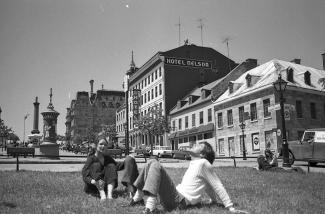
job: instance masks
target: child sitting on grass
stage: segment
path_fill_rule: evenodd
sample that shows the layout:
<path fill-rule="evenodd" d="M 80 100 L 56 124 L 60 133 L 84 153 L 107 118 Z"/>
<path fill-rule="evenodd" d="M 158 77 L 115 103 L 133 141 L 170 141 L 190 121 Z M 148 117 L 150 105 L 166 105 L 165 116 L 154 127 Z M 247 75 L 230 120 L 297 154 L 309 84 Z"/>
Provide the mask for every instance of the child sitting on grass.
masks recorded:
<path fill-rule="evenodd" d="M 145 214 L 156 213 L 157 197 L 160 196 L 160 202 L 167 211 L 170 211 L 178 208 L 183 209 L 190 205 L 196 205 L 201 203 L 203 194 L 207 193 L 210 198 L 210 203 L 217 201 L 217 196 L 220 198 L 226 208 L 233 213 L 247 213 L 244 211 L 240 211 L 235 209 L 231 200 L 226 190 L 217 175 L 212 166 L 212 164 L 215 158 L 215 154 L 210 144 L 203 142 L 193 147 L 190 151 L 192 159 L 188 168 L 184 175 L 181 183 L 176 187 L 171 179 L 165 170 L 161 165 L 158 160 L 153 159 L 145 165 L 134 184 L 138 189 L 129 205 L 132 206 L 142 203 L 145 198 Z"/>

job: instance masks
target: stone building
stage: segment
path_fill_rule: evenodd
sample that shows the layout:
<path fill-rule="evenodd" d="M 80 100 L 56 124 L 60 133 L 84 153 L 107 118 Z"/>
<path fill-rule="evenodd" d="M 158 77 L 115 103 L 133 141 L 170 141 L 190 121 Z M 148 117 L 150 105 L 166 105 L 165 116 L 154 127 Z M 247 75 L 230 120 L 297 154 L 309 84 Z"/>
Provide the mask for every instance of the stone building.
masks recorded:
<path fill-rule="evenodd" d="M 248 59 L 236 67 L 224 77 L 203 86 L 193 89 L 190 93 L 178 100 L 176 106 L 169 112 L 171 129 L 169 137 L 172 146 L 175 150 L 181 145 L 191 146 L 194 144 L 204 141 L 210 143 L 215 150 L 216 146 L 215 142 L 215 129 L 214 104 L 212 103 L 212 99 L 216 99 L 227 89 L 229 81 L 235 80 L 247 71 L 257 66 L 257 60 L 253 59 Z"/>
<path fill-rule="evenodd" d="M 176 104 L 178 99 L 182 98 L 194 88 L 211 82 L 224 76 L 233 68 L 238 64 L 211 48 L 193 45 L 186 45 L 164 52 L 158 52 L 140 67 L 135 69 L 130 72 L 129 85 L 129 112 L 129 117 L 128 121 L 130 133 L 130 144 L 135 147 L 142 145 L 150 145 L 148 134 L 141 133 L 134 127 L 134 119 L 141 115 L 145 115 L 152 106 L 159 106 L 162 110 L 162 114 L 167 117 L 172 107 Z M 169 144 L 166 132 L 163 136 L 155 136 L 153 145 L 165 145 Z M 136 90 L 138 93 L 140 104 L 134 111 L 133 106 L 133 100 L 137 100 L 132 92 Z M 135 116 L 133 112 L 138 112 Z M 134 63 L 130 63 L 134 66 Z"/>
<path fill-rule="evenodd" d="M 112 125 L 116 123 L 116 110 L 123 104 L 125 99 L 123 91 L 106 90 L 103 87 L 95 93 L 93 91 L 93 80 L 90 81 L 91 87 L 90 93 L 83 91 L 77 92 L 76 98 L 72 100 L 69 108 L 67 108 L 66 123 L 66 136 L 74 142 L 79 142 L 85 140 L 91 130 L 94 130 L 95 133 L 99 133 L 102 129 L 102 125 Z"/>
<path fill-rule="evenodd" d="M 214 101 L 215 120 L 216 126 L 215 132 L 216 138 L 216 152 L 218 156 L 243 156 L 243 141 L 245 145 L 246 154 L 250 156 L 254 156 L 259 154 L 265 150 L 266 144 L 270 144 L 272 150 L 277 150 L 281 148 L 282 144 L 282 118 L 280 114 L 279 101 L 279 94 L 275 89 L 273 83 L 278 80 L 279 74 L 281 74 L 282 79 L 287 82 L 287 86 L 283 94 L 285 101 L 284 107 L 285 113 L 285 122 L 288 141 L 299 139 L 305 129 L 312 128 L 325 127 L 325 89 L 320 80 L 325 78 L 325 71 L 297 64 L 301 60 L 294 60 L 294 62 L 288 62 L 275 59 L 248 71 L 239 77 L 237 80 L 229 82 L 228 89 Z M 246 125 L 245 129 L 239 128 L 242 122 Z"/>

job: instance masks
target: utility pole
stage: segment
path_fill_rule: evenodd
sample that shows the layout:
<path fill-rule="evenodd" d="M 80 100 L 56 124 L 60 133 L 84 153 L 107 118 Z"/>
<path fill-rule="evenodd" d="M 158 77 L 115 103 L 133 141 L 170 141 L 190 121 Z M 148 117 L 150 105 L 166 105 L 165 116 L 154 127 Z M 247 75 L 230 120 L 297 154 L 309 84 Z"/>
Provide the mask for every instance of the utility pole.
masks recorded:
<path fill-rule="evenodd" d="M 180 33 L 181 29 L 180 16 L 179 18 L 179 22 L 175 25 L 178 26 L 178 35 L 179 33 L 178 38 L 179 36 L 178 41 L 178 45 L 180 46 L 181 45 L 180 40 Z"/>
<path fill-rule="evenodd" d="M 204 24 L 203 23 L 203 19 L 201 18 L 197 20 L 200 22 L 198 23 L 200 23 L 198 27 L 199 29 L 200 27 L 201 33 L 201 46 L 203 46 L 203 28 Z"/>

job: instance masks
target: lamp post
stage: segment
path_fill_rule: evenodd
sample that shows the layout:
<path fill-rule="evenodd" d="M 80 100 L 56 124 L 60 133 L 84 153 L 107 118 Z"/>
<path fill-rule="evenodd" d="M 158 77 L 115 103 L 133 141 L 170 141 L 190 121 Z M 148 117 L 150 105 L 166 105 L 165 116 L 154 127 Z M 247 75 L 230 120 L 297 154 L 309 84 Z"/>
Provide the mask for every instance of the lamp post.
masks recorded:
<path fill-rule="evenodd" d="M 285 91 L 287 84 L 287 82 L 283 80 L 281 76 L 281 72 L 279 72 L 278 79 L 277 81 L 273 83 L 275 90 L 279 93 L 280 97 L 280 108 L 282 124 L 282 147 L 283 163 L 283 167 L 291 167 L 291 165 L 289 161 L 289 150 L 287 140 L 285 123 L 284 110 L 284 103 L 283 92 Z"/>
<path fill-rule="evenodd" d="M 245 139 L 244 132 L 246 124 L 245 123 L 243 119 L 242 121 L 239 126 L 240 126 L 240 127 L 242 131 L 242 136 L 243 150 L 243 160 L 247 160 L 246 155 Z"/>
<path fill-rule="evenodd" d="M 25 143 L 25 122 L 29 115 L 28 112 L 24 117 L 24 128 L 23 139 L 23 143 Z"/>

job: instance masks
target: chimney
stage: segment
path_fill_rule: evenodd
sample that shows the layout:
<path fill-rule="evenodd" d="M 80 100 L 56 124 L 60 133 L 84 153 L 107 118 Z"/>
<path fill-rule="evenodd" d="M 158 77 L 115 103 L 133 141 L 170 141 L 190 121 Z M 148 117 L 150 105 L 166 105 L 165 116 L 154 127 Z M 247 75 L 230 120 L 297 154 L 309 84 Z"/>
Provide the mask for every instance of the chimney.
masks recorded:
<path fill-rule="evenodd" d="M 291 62 L 297 64 L 301 64 L 301 59 L 298 59 L 296 58 L 290 61 Z"/>
<path fill-rule="evenodd" d="M 93 86 L 94 80 L 90 80 L 89 82 L 90 82 L 91 89 L 90 93 L 91 92 L 92 95 L 93 93 Z"/>
<path fill-rule="evenodd" d="M 247 71 L 248 70 L 250 70 L 257 67 L 257 59 L 253 59 L 249 58 L 250 59 L 246 59 L 245 63 L 246 62 Z"/>
<path fill-rule="evenodd" d="M 323 53 L 322 56 L 323 66 L 323 70 L 325 70 L 325 53 Z"/>

